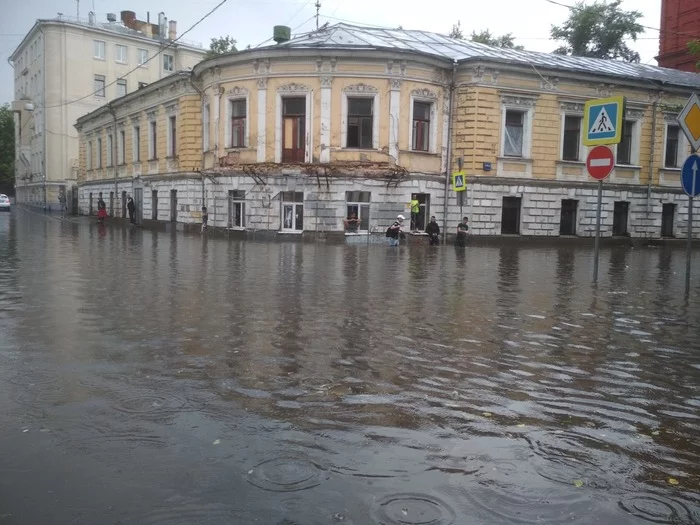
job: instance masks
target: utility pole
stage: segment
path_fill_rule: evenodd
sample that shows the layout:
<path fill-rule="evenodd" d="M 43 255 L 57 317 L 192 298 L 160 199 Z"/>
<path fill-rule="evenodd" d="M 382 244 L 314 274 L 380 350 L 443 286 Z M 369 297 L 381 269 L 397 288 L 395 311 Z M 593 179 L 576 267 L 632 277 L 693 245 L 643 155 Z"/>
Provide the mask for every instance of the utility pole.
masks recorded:
<path fill-rule="evenodd" d="M 77 20 L 80 21 L 80 0 L 76 0 L 77 8 Z"/>
<path fill-rule="evenodd" d="M 317 0 L 315 4 L 316 10 L 316 27 L 317 31 L 319 27 L 319 12 L 321 7 L 321 3 L 320 0 Z"/>

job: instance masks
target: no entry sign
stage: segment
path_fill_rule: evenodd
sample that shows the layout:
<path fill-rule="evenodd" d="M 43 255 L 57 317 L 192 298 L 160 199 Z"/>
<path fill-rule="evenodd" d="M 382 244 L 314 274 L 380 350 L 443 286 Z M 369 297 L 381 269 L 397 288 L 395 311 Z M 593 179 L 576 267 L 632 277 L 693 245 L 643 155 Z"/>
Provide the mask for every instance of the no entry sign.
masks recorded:
<path fill-rule="evenodd" d="M 589 153 L 586 162 L 587 169 L 590 176 L 598 180 L 602 180 L 609 176 L 614 167 L 614 155 L 612 151 L 609 147 L 600 145 L 593 148 Z"/>

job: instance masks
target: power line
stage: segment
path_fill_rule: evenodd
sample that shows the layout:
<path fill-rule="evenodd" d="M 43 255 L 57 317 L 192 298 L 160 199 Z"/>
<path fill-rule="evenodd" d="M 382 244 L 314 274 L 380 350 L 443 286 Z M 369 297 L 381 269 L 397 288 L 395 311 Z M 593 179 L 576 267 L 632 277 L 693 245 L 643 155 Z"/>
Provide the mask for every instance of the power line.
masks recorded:
<path fill-rule="evenodd" d="M 90 97 L 98 93 L 104 92 L 105 89 L 115 84 L 120 80 L 125 78 L 132 73 L 136 71 L 153 60 L 181 39 L 228 1 L 229 0 L 223 0 L 179 36 L 175 39 L 171 41 L 146 61 L 132 69 L 112 82 L 89 94 L 74 100 L 58 104 L 44 107 L 44 109 L 56 108 L 73 104 Z"/>

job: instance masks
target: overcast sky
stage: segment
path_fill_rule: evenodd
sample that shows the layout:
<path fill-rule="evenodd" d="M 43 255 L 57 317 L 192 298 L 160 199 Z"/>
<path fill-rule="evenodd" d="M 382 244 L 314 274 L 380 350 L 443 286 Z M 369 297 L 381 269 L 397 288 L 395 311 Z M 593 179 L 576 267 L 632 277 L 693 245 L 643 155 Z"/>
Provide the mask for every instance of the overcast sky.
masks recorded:
<path fill-rule="evenodd" d="M 490 29 L 495 34 L 513 33 L 517 43 L 530 50 L 551 51 L 557 45 L 548 39 L 550 25 L 562 23 L 568 15 L 568 9 L 542 0 L 496 0 L 460 2 L 453 0 L 321 0 L 321 24 L 343 21 L 409 29 L 419 29 L 447 34 L 456 21 L 460 19 L 465 35 L 474 30 Z M 254 47 L 271 37 L 273 25 L 289 25 L 297 33 L 315 29 L 315 0 L 230 0 L 183 38 L 209 45 L 210 38 L 229 34 L 237 39 L 239 50 L 249 44 Z M 37 18 L 54 18 L 59 11 L 68 16 L 77 16 L 76 0 L 26 0 L 13 3 L 11 9 L 4 9 L 0 22 L 0 104 L 11 100 L 13 93 L 13 71 L 6 61 Z M 164 11 L 169 20 L 177 20 L 179 35 L 220 2 L 212 0 L 80 0 L 80 15 L 85 18 L 93 6 L 99 20 L 106 21 L 106 14 L 123 10 L 134 10 L 139 19 L 145 20 L 147 11 L 151 12 L 151 21 L 157 20 L 157 12 Z M 661 0 L 624 0 L 622 8 L 639 10 L 645 15 L 640 23 L 653 28 L 659 28 Z M 658 31 L 648 30 L 631 46 L 641 54 L 642 62 L 656 65 L 654 57 L 658 52 Z M 558 0 L 566 4 L 573 4 L 575 0 Z"/>

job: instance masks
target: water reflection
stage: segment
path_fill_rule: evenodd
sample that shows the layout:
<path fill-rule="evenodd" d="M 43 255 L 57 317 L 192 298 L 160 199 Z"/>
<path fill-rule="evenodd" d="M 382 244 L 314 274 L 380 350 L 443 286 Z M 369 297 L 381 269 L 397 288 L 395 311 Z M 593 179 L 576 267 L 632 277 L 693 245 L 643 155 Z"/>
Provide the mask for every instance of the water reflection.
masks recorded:
<path fill-rule="evenodd" d="M 0 477 L 0 517 L 11 513 L 10 523 L 255 523 L 562 523 L 700 523 L 700 484 L 699 297 L 683 300 L 683 249 L 603 249 L 599 286 L 590 286 L 592 256 L 588 247 L 434 247 L 330 246 L 315 244 L 239 242 L 205 236 L 144 231 L 76 220 L 59 221 L 19 210 L 0 218 L 0 389 L 1 463 L 7 476 Z"/>

